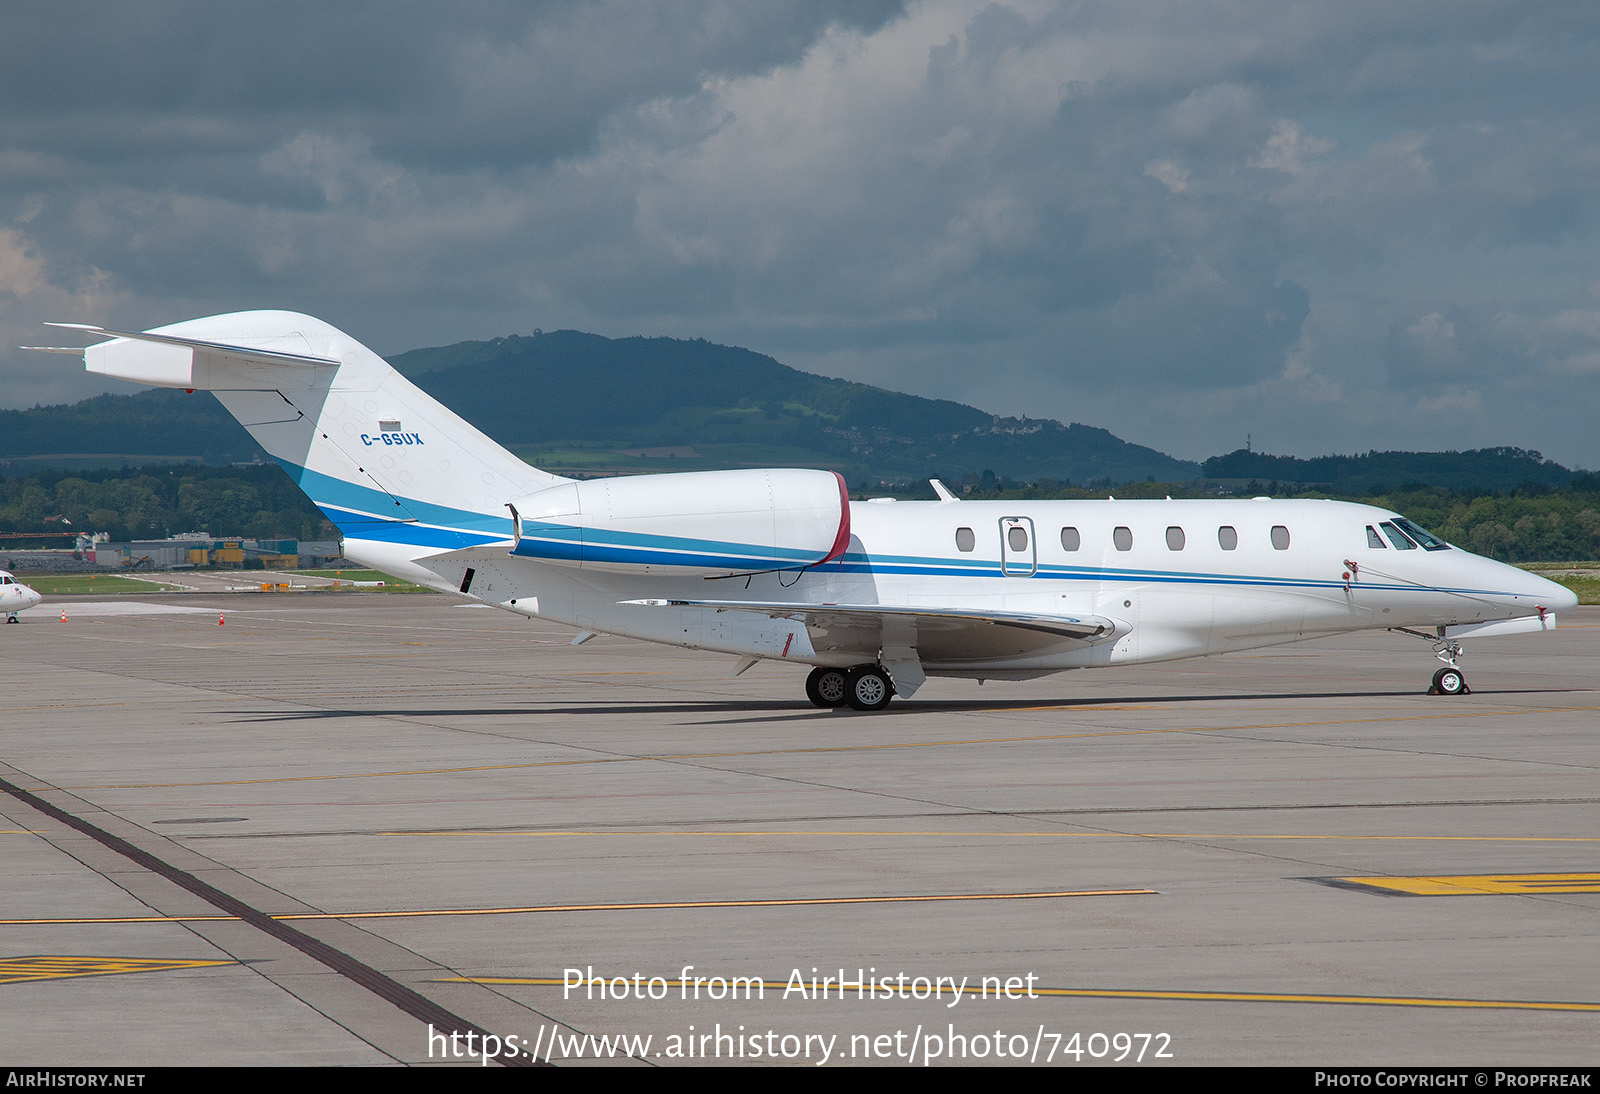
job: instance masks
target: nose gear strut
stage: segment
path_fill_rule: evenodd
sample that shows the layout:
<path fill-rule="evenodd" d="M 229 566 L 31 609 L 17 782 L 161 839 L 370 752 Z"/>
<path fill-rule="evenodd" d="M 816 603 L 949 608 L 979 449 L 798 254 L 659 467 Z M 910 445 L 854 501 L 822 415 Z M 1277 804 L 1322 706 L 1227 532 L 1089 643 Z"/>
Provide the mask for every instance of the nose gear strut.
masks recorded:
<path fill-rule="evenodd" d="M 1459 641 L 1445 637 L 1445 627 L 1441 626 L 1432 634 L 1402 627 L 1388 628 L 1392 631 L 1423 639 L 1431 643 L 1435 657 L 1447 666 L 1434 673 L 1428 694 L 1445 695 L 1458 695 L 1471 694 L 1457 661 L 1464 656 L 1464 650 Z"/>

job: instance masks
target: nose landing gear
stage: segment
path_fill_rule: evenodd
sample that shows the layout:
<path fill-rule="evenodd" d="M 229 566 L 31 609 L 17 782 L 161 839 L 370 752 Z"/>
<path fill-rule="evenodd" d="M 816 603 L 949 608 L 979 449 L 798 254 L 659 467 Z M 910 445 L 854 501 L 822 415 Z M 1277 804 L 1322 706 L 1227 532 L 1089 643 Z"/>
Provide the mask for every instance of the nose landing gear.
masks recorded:
<path fill-rule="evenodd" d="M 1464 654 L 1459 642 L 1441 637 L 1434 643 L 1434 655 L 1448 666 L 1437 671 L 1433 676 L 1429 694 L 1450 696 L 1470 694 L 1464 675 L 1456 661 Z"/>
<path fill-rule="evenodd" d="M 1429 694 L 1450 696 L 1468 694 L 1470 693 L 1463 674 L 1457 667 L 1447 667 L 1439 670 L 1433 676 Z"/>
<path fill-rule="evenodd" d="M 1445 637 L 1445 627 L 1439 627 L 1431 634 L 1407 628 L 1396 627 L 1389 630 L 1428 640 L 1432 643 L 1435 656 L 1447 666 L 1439 670 L 1433 675 L 1428 694 L 1450 696 L 1464 695 L 1472 693 L 1457 662 L 1464 652 L 1460 643 L 1453 639 Z"/>

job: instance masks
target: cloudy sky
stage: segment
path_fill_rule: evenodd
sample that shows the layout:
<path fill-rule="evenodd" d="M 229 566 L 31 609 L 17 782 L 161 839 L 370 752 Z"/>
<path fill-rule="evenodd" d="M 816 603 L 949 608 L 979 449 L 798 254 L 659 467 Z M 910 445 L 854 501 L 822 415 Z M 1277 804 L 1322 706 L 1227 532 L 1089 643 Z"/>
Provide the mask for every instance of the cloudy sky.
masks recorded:
<path fill-rule="evenodd" d="M 1019 414 L 1090 423 L 1177 455 L 1196 459 L 1242 446 L 1299 456 L 1389 448 L 1531 447 L 1572 466 L 1600 466 L 1600 7 L 1589 1 L 1198 0 L 958 2 L 954 0 L 650 0 L 575 2 L 53 2 L 0 8 L 0 346 L 50 341 L 45 319 L 148 327 L 220 311 L 273 307 L 316 313 L 383 353 L 544 328 L 690 337 L 751 347 L 797 367 Z M 63 359 L 0 349 L 0 406 L 60 401 L 101 390 Z"/>

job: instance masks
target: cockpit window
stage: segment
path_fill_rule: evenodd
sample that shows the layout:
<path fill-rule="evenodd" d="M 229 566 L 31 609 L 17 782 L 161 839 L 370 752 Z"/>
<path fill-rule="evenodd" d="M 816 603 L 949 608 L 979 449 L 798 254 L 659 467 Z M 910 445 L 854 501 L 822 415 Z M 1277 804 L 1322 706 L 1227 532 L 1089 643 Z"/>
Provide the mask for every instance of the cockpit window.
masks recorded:
<path fill-rule="evenodd" d="M 1418 526 L 1414 523 L 1402 517 L 1396 517 L 1394 523 L 1408 536 L 1425 549 L 1431 551 L 1438 551 L 1450 549 L 1449 545 Z"/>
<path fill-rule="evenodd" d="M 1373 526 L 1369 525 L 1365 528 L 1367 540 L 1367 546 L 1372 549 L 1386 549 L 1387 546 L 1381 537 Z"/>
<path fill-rule="evenodd" d="M 1380 522 L 1380 527 L 1397 550 L 1407 550 L 1416 549 L 1416 545 L 1390 521 Z"/>

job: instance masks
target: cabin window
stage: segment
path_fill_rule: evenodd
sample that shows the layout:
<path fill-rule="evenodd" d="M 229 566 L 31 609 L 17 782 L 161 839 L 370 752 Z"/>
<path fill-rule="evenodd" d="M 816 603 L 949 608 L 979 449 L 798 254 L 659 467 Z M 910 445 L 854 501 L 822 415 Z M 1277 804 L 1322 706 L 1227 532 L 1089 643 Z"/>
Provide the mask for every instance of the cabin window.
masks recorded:
<path fill-rule="evenodd" d="M 1132 549 L 1133 543 L 1133 534 L 1130 528 L 1123 526 L 1117 526 L 1113 532 L 1113 541 L 1115 548 L 1119 551 L 1128 551 Z"/>
<path fill-rule="evenodd" d="M 1386 549 L 1387 546 L 1374 527 L 1370 525 L 1366 527 L 1367 546 L 1371 549 Z"/>
<path fill-rule="evenodd" d="M 1025 552 L 1028 547 L 1028 535 L 1026 529 L 1020 526 L 1011 526 L 1006 533 L 1010 549 L 1014 552 Z"/>
<path fill-rule="evenodd" d="M 958 550 L 962 552 L 972 552 L 975 547 L 975 535 L 971 527 L 959 527 L 955 534 L 955 542 Z"/>
<path fill-rule="evenodd" d="M 1416 545 L 1390 521 L 1380 522 L 1380 527 L 1393 545 L 1398 550 L 1407 550 L 1416 549 Z"/>
<path fill-rule="evenodd" d="M 1077 552 L 1081 546 L 1081 539 L 1078 529 L 1074 527 L 1062 527 L 1060 534 L 1061 547 L 1067 552 Z"/>
<path fill-rule="evenodd" d="M 1278 525 L 1271 528 L 1270 538 L 1273 548 L 1280 551 L 1287 550 L 1290 545 L 1290 533 L 1286 526 Z"/>
<path fill-rule="evenodd" d="M 1169 526 L 1166 530 L 1166 542 L 1170 551 L 1181 551 L 1185 548 L 1186 538 L 1183 529 L 1177 526 Z"/>
<path fill-rule="evenodd" d="M 1221 548 L 1226 551 L 1231 551 L 1236 549 L 1238 545 L 1238 535 L 1236 529 L 1231 526 L 1221 526 L 1218 530 L 1218 541 Z"/>

